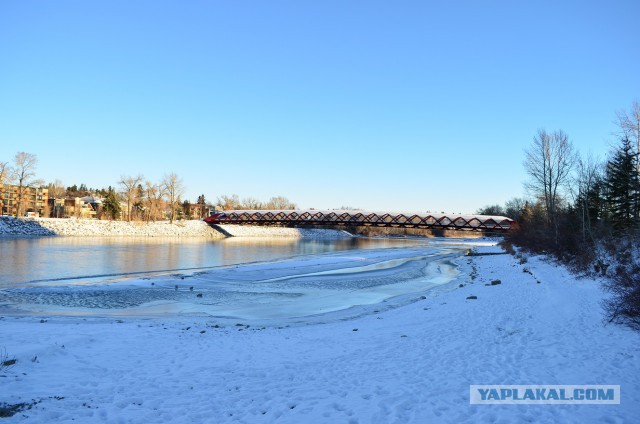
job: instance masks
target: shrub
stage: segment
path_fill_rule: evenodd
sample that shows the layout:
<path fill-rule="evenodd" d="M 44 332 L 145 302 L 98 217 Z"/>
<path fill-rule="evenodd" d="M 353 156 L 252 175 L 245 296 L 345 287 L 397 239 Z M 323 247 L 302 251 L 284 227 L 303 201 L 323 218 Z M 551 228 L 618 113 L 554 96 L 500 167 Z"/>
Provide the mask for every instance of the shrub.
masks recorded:
<path fill-rule="evenodd" d="M 610 253 L 613 264 L 609 278 L 605 284 L 605 288 L 611 293 L 611 297 L 603 302 L 606 317 L 607 321 L 626 325 L 636 330 L 640 330 L 640 253 L 638 247 L 638 236 L 620 240 L 616 247 L 610 247 Z"/>
<path fill-rule="evenodd" d="M 5 348 L 3 347 L 0 351 L 0 372 L 4 372 L 8 368 L 16 363 L 16 359 L 9 359 L 8 355 Z"/>

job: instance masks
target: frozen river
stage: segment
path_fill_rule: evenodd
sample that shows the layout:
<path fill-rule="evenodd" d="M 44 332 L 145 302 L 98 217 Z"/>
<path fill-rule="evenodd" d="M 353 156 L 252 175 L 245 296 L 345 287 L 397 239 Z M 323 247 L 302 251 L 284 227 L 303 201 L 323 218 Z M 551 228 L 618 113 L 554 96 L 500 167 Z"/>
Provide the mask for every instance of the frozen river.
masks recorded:
<path fill-rule="evenodd" d="M 254 322 L 316 317 L 328 314 L 357 313 L 382 306 L 390 300 L 405 301 L 454 280 L 458 271 L 453 261 L 473 242 L 395 239 L 299 240 L 253 240 L 233 238 L 217 241 L 162 239 L 129 239 L 23 238 L 0 240 L 0 311 L 4 313 L 128 316 L 202 315 L 226 319 L 241 319 Z"/>

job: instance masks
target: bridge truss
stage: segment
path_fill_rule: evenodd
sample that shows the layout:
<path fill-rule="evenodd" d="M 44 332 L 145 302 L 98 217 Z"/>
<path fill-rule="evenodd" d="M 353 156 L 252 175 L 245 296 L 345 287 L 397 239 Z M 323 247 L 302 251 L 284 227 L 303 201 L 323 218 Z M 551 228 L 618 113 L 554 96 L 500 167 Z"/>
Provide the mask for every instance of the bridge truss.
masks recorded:
<path fill-rule="evenodd" d="M 375 212 L 332 210 L 327 211 L 311 210 L 234 210 L 215 213 L 203 220 L 211 225 L 224 224 L 247 225 L 264 225 L 293 227 L 318 226 L 363 226 L 409 228 L 460 230 L 466 231 L 506 232 L 514 228 L 516 224 L 512 219 L 502 216 L 472 215 L 440 214 L 418 214 Z"/>

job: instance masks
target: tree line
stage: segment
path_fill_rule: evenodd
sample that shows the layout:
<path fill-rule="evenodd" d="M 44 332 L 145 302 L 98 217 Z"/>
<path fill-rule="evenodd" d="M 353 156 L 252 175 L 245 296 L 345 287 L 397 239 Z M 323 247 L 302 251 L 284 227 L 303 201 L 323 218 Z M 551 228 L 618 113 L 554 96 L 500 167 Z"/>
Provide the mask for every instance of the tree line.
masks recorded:
<path fill-rule="evenodd" d="M 503 207 L 496 205 L 483 208 L 479 213 L 504 214 L 518 221 L 519 230 L 508 235 L 507 240 L 530 251 L 551 254 L 580 272 L 603 275 L 608 278 L 607 287 L 613 296 L 605 302 L 607 317 L 611 322 L 622 322 L 640 330 L 640 104 L 636 100 L 629 109 L 615 114 L 615 142 L 606 158 L 599 160 L 589 155 L 583 155 L 575 149 L 567 134 L 560 130 L 550 132 L 540 129 L 525 152 L 524 167 L 529 177 L 526 188 L 530 200 L 512 199 Z"/>
<path fill-rule="evenodd" d="M 164 174 L 160 182 L 155 182 L 145 179 L 143 175 L 132 176 L 123 174 L 118 182 L 119 191 L 112 187 L 108 187 L 103 202 L 103 207 L 113 220 L 122 213 L 120 200 L 126 203 L 125 216 L 128 221 L 137 220 L 148 222 L 168 218 L 172 224 L 174 220 L 183 218 L 183 211 L 180 205 L 180 200 L 185 188 L 182 179 L 175 173 Z"/>
<path fill-rule="evenodd" d="M 218 208 L 223 210 L 242 209 L 267 209 L 271 210 L 294 209 L 298 206 L 284 196 L 275 196 L 266 201 L 261 201 L 253 197 L 240 199 L 238 195 L 220 195 L 214 204 L 206 199 L 204 194 L 199 195 L 195 204 L 183 199 L 185 188 L 183 181 L 176 173 L 165 174 L 160 181 L 156 182 L 147 179 L 142 175 L 121 175 L 116 185 L 105 188 L 89 188 L 85 184 L 64 186 L 60 179 L 46 185 L 42 180 L 36 178 L 37 155 L 19 151 L 15 156 L 13 162 L 0 162 L 0 188 L 6 184 L 16 187 L 17 216 L 23 216 L 27 208 L 26 195 L 32 190 L 46 186 L 50 199 L 81 198 L 91 196 L 98 198 L 102 201 L 95 204 L 97 219 L 125 219 L 129 221 L 154 221 L 168 219 L 172 222 L 177 219 L 203 218 L 207 216 L 211 208 Z M 69 214 L 57 207 L 51 208 L 47 206 L 44 211 L 46 216 L 61 217 Z M 75 216 L 80 216 L 79 211 L 75 211 Z"/>
<path fill-rule="evenodd" d="M 248 197 L 241 199 L 235 194 L 231 195 L 222 195 L 217 198 L 216 206 L 218 206 L 223 210 L 288 210 L 297 209 L 297 204 L 291 201 L 287 198 L 283 196 L 278 196 L 272 197 L 265 202 L 259 200 L 253 197 Z"/>

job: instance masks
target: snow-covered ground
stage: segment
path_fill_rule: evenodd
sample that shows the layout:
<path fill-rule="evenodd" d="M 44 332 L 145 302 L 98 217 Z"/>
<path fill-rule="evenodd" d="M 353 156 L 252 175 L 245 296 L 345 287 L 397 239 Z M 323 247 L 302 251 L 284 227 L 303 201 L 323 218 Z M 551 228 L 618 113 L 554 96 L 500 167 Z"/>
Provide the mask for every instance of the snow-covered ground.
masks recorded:
<path fill-rule="evenodd" d="M 600 304 L 603 294 L 597 281 L 576 279 L 561 267 L 534 256 L 522 265 L 511 255 L 459 257 L 460 274 L 442 290 L 413 296 L 413 301 L 390 307 L 384 303 L 354 318 L 326 316 L 325 323 L 261 326 L 240 318 L 233 322 L 212 317 L 177 315 L 157 317 L 98 317 L 6 314 L 0 318 L 1 345 L 17 363 L 0 373 L 0 403 L 28 403 L 33 407 L 5 420 L 9 423 L 89 422 L 94 423 L 303 423 L 452 423 L 503 422 L 582 423 L 595 422 L 618 423 L 636 422 L 640 412 L 640 335 L 622 327 L 603 324 Z M 621 405 L 469 405 L 470 384 L 608 384 L 621 385 Z M 286 279 L 288 273 L 303 274 L 292 262 L 275 262 L 261 279 Z M 313 272 L 332 272 L 330 254 Z M 478 253 L 498 253 L 500 248 L 476 244 Z M 359 278 L 360 272 L 340 273 L 344 282 Z M 381 254 L 377 261 L 388 265 L 393 258 Z"/>
<path fill-rule="evenodd" d="M 218 231 L 202 221 L 198 220 L 176 221 L 171 225 L 168 221 L 148 222 L 102 221 L 98 220 L 45 218 L 31 218 L 19 219 L 2 215 L 0 219 L 0 236 L 50 236 L 54 235 L 71 236 L 133 236 L 156 237 L 196 237 L 221 238 L 225 236 L 246 237 L 267 237 L 312 238 L 328 238 L 332 239 L 352 237 L 349 233 L 343 231 L 323 229 L 304 229 L 269 227 L 255 227 L 232 225 L 226 225 L 218 227 L 223 231 Z"/>

